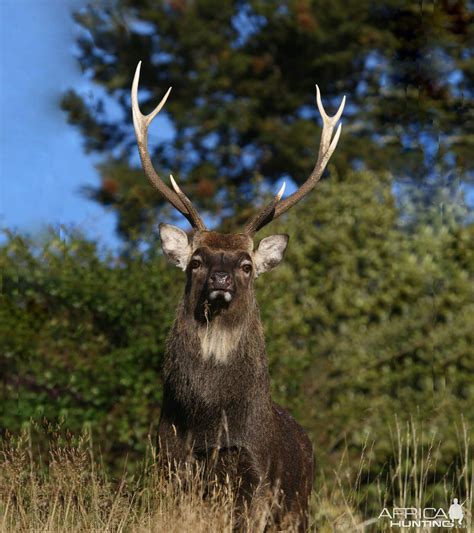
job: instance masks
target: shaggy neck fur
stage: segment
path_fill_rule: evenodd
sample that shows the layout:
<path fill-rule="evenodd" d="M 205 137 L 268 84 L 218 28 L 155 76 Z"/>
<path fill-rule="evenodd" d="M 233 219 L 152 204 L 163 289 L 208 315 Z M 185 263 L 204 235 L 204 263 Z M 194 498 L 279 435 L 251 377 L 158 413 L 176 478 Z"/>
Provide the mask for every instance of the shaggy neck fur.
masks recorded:
<path fill-rule="evenodd" d="M 244 303 L 234 308 L 216 310 L 205 300 L 201 302 L 190 302 L 186 294 L 178 308 L 173 328 L 169 338 L 168 349 L 168 359 L 185 358 L 189 361 L 197 358 L 204 362 L 225 364 L 236 358 L 239 359 L 257 356 L 262 362 L 266 361 L 265 344 L 258 305 L 254 297 L 253 291 L 249 291 L 248 297 Z"/>
<path fill-rule="evenodd" d="M 243 323 L 234 326 L 230 326 L 220 323 L 222 322 L 218 317 L 207 324 L 198 326 L 197 333 L 200 341 L 201 355 L 204 360 L 212 358 L 219 363 L 226 363 L 228 358 L 232 351 L 236 349 L 240 342 L 243 330 Z"/>
<path fill-rule="evenodd" d="M 212 360 L 218 363 L 225 364 L 232 355 L 237 352 L 243 338 L 244 331 L 253 323 L 253 328 L 255 332 L 255 322 L 258 323 L 257 331 L 261 330 L 260 320 L 258 307 L 254 298 L 253 291 L 249 291 L 248 297 L 245 302 L 232 302 L 228 308 L 226 303 L 214 305 L 207 300 L 197 302 L 193 313 L 185 312 L 187 324 L 191 331 L 194 330 L 199 340 L 200 350 L 200 356 L 204 360 Z M 191 307 L 185 296 L 183 310 Z"/>

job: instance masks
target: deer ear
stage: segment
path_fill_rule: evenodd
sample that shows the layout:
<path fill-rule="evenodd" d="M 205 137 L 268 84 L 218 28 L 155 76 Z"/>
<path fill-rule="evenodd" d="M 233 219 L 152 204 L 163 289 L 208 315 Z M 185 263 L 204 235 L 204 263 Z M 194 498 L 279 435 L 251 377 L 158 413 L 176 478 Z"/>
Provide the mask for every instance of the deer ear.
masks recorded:
<path fill-rule="evenodd" d="M 268 272 L 277 266 L 282 261 L 288 242 L 290 236 L 282 234 L 277 234 L 265 238 L 261 240 L 258 247 L 254 254 L 254 259 L 257 276 L 264 272 Z"/>
<path fill-rule="evenodd" d="M 162 249 L 166 257 L 174 264 L 183 270 L 186 269 L 191 252 L 191 247 L 186 233 L 178 227 L 172 225 L 161 223 L 159 227 Z"/>

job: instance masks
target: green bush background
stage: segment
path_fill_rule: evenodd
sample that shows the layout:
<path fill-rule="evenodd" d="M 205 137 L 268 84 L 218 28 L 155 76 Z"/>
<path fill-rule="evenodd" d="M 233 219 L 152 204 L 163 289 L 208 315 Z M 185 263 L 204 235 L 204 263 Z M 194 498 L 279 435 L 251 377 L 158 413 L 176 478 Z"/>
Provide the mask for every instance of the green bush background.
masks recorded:
<path fill-rule="evenodd" d="M 373 442 L 368 479 L 378 474 L 393 454 L 392 430 L 396 422 L 415 420 L 423 425 L 422 446 L 433 440 L 440 441 L 433 480 L 442 476 L 460 459 L 459 434 L 463 419 L 470 432 L 474 426 L 474 224 L 458 224 L 449 212 L 432 211 L 413 227 L 402 224 L 388 176 L 353 172 L 341 179 L 333 172 L 306 200 L 266 232 L 289 232 L 290 244 L 284 263 L 275 271 L 259 278 L 256 283 L 265 333 L 275 400 L 288 408 L 311 435 L 320 470 L 331 469 L 347 451 L 357 459 L 367 442 Z M 38 243 L 13 234 L 1 249 L 2 291 L 0 318 L 2 388 L 0 426 L 16 433 L 29 419 L 59 421 L 75 432 L 90 423 L 105 462 L 117 469 L 128 455 L 129 468 L 142 457 L 149 435 L 153 435 L 158 422 L 161 397 L 160 368 L 165 342 L 184 283 L 184 274 L 165 262 L 154 238 L 146 250 L 118 258 L 76 234 L 48 234 Z"/>

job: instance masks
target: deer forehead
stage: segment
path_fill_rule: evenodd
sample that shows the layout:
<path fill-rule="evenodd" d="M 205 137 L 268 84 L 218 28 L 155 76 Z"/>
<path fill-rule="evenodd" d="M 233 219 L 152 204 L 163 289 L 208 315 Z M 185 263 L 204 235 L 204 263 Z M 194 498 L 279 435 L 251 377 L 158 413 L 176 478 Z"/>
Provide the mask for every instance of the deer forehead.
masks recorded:
<path fill-rule="evenodd" d="M 212 231 L 201 231 L 195 233 L 192 238 L 192 252 L 202 247 L 207 247 L 212 250 L 217 250 L 233 252 L 242 251 L 252 254 L 254 246 L 253 240 L 248 234 L 224 234 Z"/>

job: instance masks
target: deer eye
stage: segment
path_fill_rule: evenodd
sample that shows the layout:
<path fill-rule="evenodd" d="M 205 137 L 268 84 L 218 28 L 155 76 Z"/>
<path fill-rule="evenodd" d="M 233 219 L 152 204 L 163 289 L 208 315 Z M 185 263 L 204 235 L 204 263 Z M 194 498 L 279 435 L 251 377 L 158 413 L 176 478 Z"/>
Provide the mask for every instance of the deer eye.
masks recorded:
<path fill-rule="evenodd" d="M 194 270 L 198 269 L 201 265 L 201 261 L 197 259 L 193 259 L 190 264 L 191 269 Z"/>
<path fill-rule="evenodd" d="M 251 265 L 248 263 L 247 263 L 242 266 L 242 270 L 247 274 L 251 273 L 252 269 L 252 265 Z"/>

